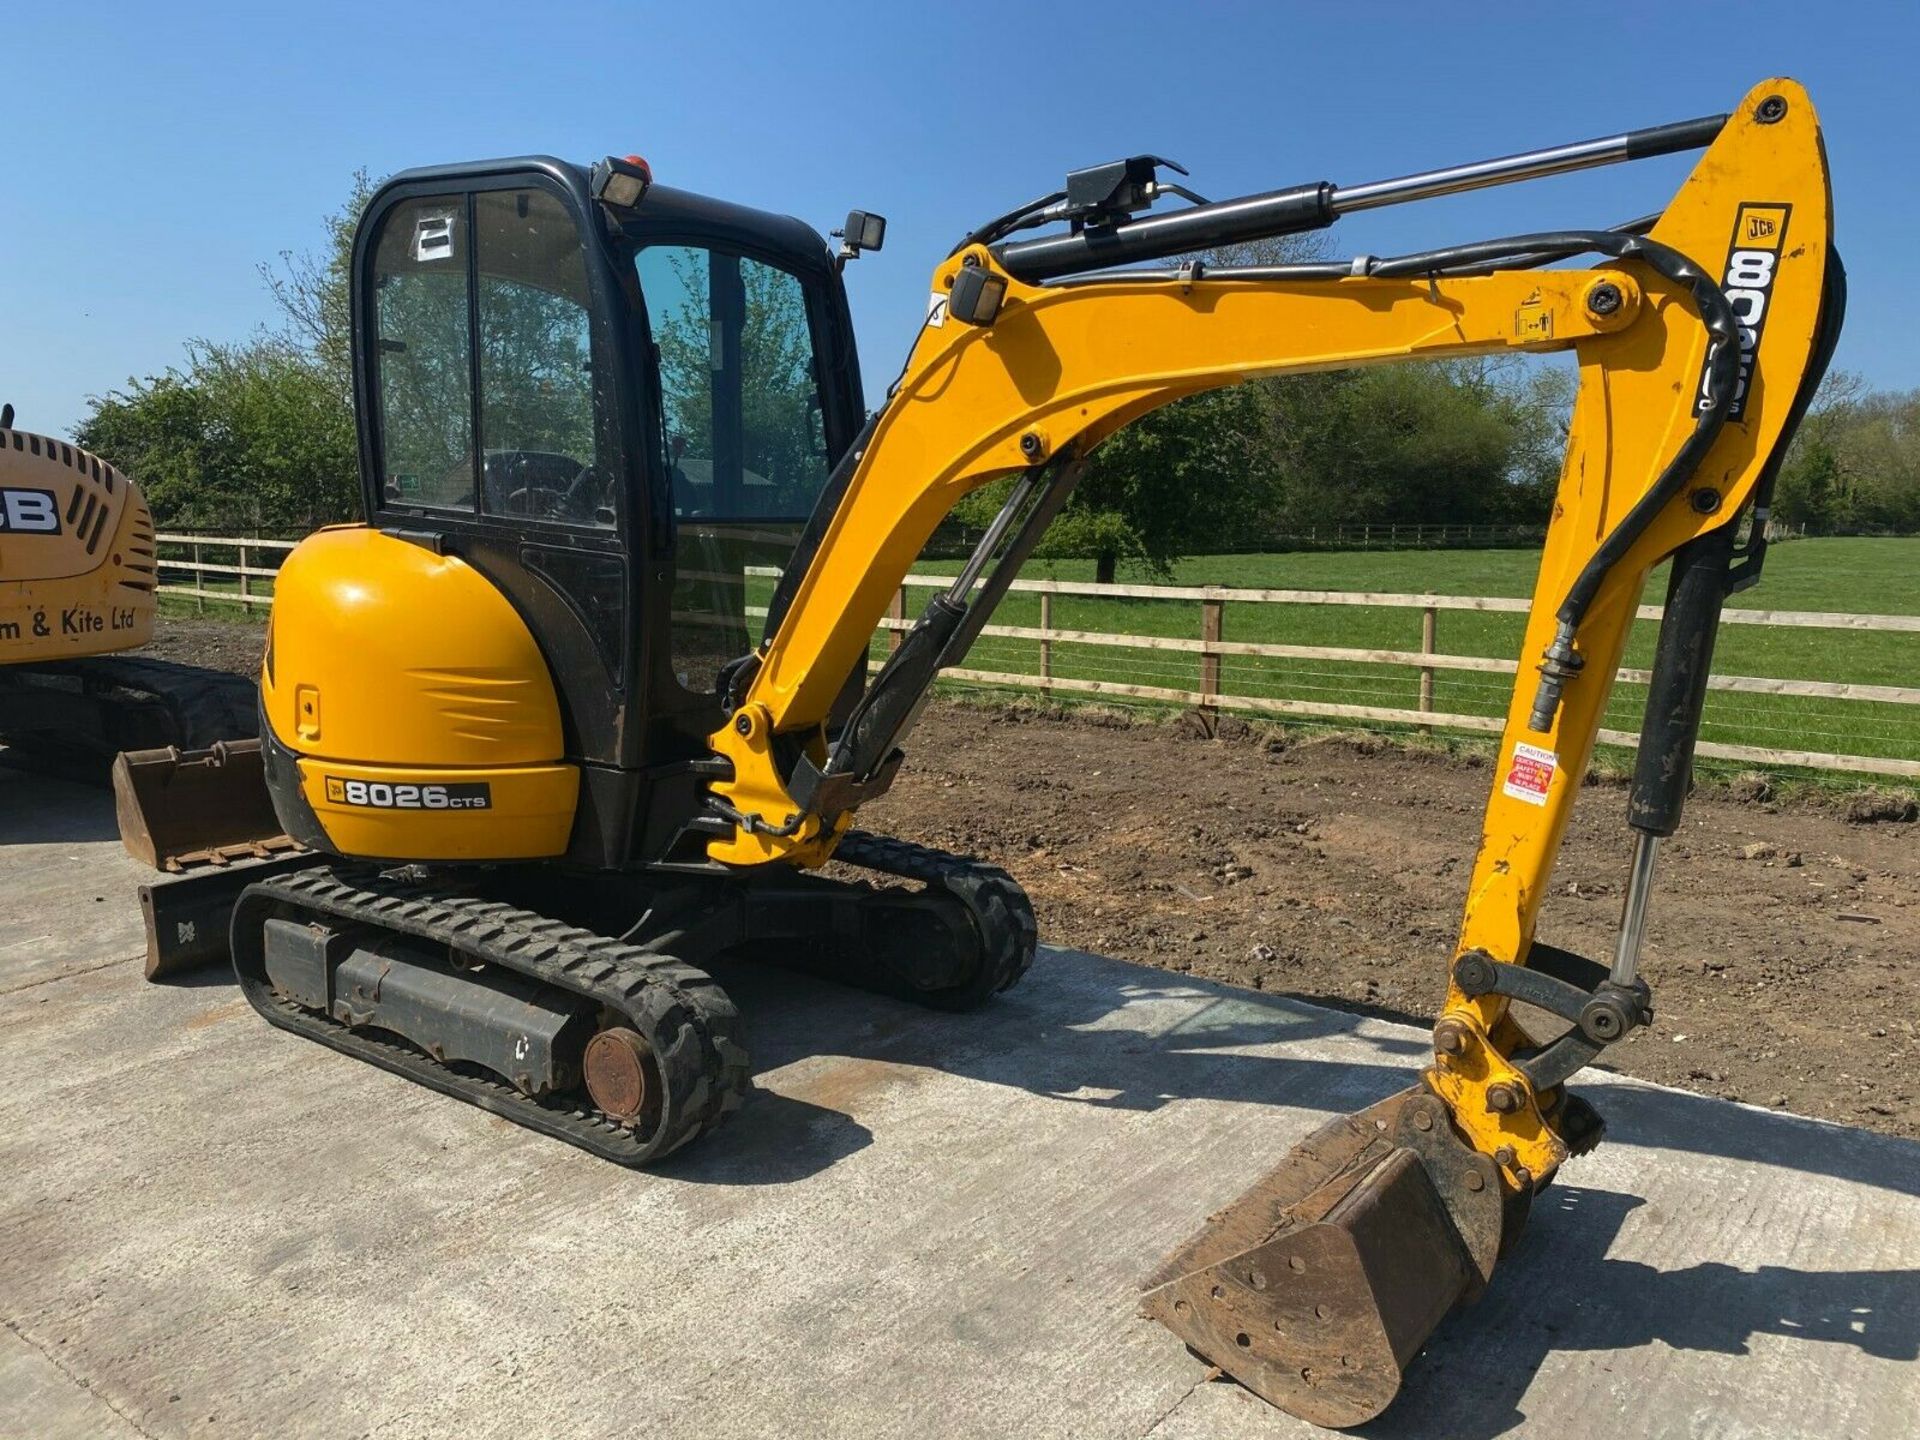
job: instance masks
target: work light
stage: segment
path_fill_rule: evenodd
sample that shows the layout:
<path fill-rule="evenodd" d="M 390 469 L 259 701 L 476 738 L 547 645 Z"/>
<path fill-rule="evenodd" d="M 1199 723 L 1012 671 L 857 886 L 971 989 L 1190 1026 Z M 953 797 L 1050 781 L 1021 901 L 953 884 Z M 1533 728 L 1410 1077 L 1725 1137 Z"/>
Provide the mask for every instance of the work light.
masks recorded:
<path fill-rule="evenodd" d="M 638 206 L 652 183 L 651 171 L 646 161 L 636 154 L 621 158 L 607 156 L 593 165 L 590 180 L 590 191 L 596 201 L 615 209 L 632 209 Z"/>

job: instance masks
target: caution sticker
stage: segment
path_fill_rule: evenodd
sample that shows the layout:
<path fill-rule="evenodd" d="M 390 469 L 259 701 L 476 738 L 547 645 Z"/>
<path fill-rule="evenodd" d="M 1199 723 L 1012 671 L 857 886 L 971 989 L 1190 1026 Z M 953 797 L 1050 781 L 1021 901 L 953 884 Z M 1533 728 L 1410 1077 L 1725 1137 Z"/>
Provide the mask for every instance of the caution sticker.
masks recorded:
<path fill-rule="evenodd" d="M 1502 788 L 1504 795 L 1538 806 L 1545 806 L 1550 785 L 1558 767 L 1558 759 L 1554 752 L 1522 742 L 1517 743 Z"/>
<path fill-rule="evenodd" d="M 1551 339 L 1553 335 L 1553 314 L 1545 305 L 1542 290 L 1536 287 L 1514 312 L 1514 339 L 1520 343 Z"/>

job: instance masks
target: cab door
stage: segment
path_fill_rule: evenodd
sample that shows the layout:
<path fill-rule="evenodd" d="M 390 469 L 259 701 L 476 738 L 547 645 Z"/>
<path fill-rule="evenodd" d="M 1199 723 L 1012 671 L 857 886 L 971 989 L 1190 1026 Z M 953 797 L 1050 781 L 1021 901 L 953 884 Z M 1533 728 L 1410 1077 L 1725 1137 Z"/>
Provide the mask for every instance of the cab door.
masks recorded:
<path fill-rule="evenodd" d="M 723 721 L 715 687 L 725 667 L 756 649 L 776 586 L 858 422 L 857 372 L 840 358 L 852 354 L 842 294 L 822 243 L 784 253 L 726 236 L 693 238 L 647 237 L 634 256 L 656 363 L 661 462 L 667 480 L 656 503 L 671 513 L 673 576 L 664 640 L 669 662 L 651 711 L 704 753 L 706 736 Z"/>
<path fill-rule="evenodd" d="M 591 211 L 574 175 L 527 161 L 523 168 L 405 180 L 377 196 L 361 235 L 357 319 L 372 342 L 355 347 L 361 363 L 362 458 L 372 523 L 465 560 L 486 575 L 525 618 L 547 659 L 561 697 L 569 756 L 589 767 L 621 765 L 627 748 L 628 699 L 639 673 L 632 626 L 633 586 L 626 536 L 640 522 L 646 487 L 636 481 L 625 357 L 629 349 L 617 274 L 583 222 Z"/>

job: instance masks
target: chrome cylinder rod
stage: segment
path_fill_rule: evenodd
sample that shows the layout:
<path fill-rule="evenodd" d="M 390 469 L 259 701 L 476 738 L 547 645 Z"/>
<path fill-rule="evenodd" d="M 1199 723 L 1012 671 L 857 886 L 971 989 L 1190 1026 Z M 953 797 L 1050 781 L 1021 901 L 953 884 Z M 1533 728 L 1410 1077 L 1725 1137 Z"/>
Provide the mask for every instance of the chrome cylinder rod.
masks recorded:
<path fill-rule="evenodd" d="M 945 598 L 954 605 L 963 607 L 968 603 L 970 593 L 988 563 L 999 548 L 1007 532 L 1031 495 L 1035 483 L 1036 471 L 1029 467 L 1012 488 L 1005 502 L 983 534 L 952 584 L 945 593 Z"/>
<path fill-rule="evenodd" d="M 1653 156 L 1700 148 L 1711 143 L 1729 118 L 1723 114 L 1690 120 L 1359 185 L 1333 188 L 1330 205 L 1335 215 L 1538 178 Z"/>
<path fill-rule="evenodd" d="M 1644 831 L 1636 831 L 1634 849 L 1610 977 L 1616 985 L 1629 986 L 1635 981 L 1644 934 L 1655 865 L 1661 836 Z"/>

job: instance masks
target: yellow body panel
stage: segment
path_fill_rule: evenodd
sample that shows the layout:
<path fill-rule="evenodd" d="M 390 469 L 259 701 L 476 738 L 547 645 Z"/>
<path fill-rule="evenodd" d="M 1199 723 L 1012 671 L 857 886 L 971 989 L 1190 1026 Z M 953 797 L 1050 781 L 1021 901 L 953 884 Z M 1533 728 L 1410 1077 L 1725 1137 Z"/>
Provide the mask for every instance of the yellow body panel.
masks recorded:
<path fill-rule="evenodd" d="M 733 779 L 713 789 L 756 824 L 709 843 L 709 856 L 732 864 L 820 864 L 846 818 L 802 815 L 772 756 L 775 736 L 817 733 L 842 678 L 862 659 L 875 624 L 939 521 L 965 493 L 1071 446 L 1081 455 L 1129 420 L 1182 396 L 1262 375 L 1514 350 L 1574 350 L 1582 374 L 1573 423 L 1459 941 L 1446 960 L 1472 949 L 1522 964 L 1649 570 L 1684 544 L 1742 512 L 1779 441 L 1814 348 L 1830 234 L 1830 194 L 1816 114 L 1799 84 L 1770 79 L 1743 99 L 1651 233 L 1719 279 L 1745 328 L 1741 405 L 1694 476 L 1613 568 L 1573 637 L 1583 664 L 1546 735 L 1528 731 L 1537 666 L 1570 584 L 1692 434 L 1709 337 L 1688 294 L 1640 262 L 1431 279 L 1292 282 L 1179 279 L 1030 287 L 1004 274 L 1006 299 L 990 327 L 930 320 L 742 701 L 748 723 L 715 731 L 710 743 L 733 763 Z M 1447 1012 L 1463 1022 L 1466 1044 L 1427 1073 L 1462 1127 L 1517 1187 L 1546 1178 L 1567 1153 L 1508 1057 L 1521 1041 L 1498 996 L 1470 1000 L 1451 989 Z M 966 263 L 998 270 L 990 250 L 976 247 L 936 269 L 932 291 L 939 296 Z M 1500 1080 L 1518 1085 L 1526 1102 L 1510 1115 L 1489 1112 L 1486 1089 Z M 1603 279 L 1621 287 L 1625 302 L 1604 316 L 1584 301 Z M 1784 114 L 1761 118 L 1767 96 L 1785 100 Z"/>
<path fill-rule="evenodd" d="M 345 855 L 410 859 L 495 859 L 551 856 L 564 851 L 577 799 L 579 771 L 564 761 L 564 737 L 556 690 L 544 658 L 526 624 L 494 585 L 466 562 L 363 527 L 337 527 L 313 534 L 290 554 L 278 574 L 267 662 L 261 683 L 263 712 L 274 739 L 300 759 L 302 789 L 335 849 Z M 489 784 L 492 803 L 477 809 L 347 805 L 326 795 L 325 776 L 396 785 Z"/>
<path fill-rule="evenodd" d="M 131 480 L 89 452 L 47 437 L 0 428 L 0 665 L 113 653 L 146 644 L 152 637 L 156 602 L 153 525 L 146 502 Z"/>

